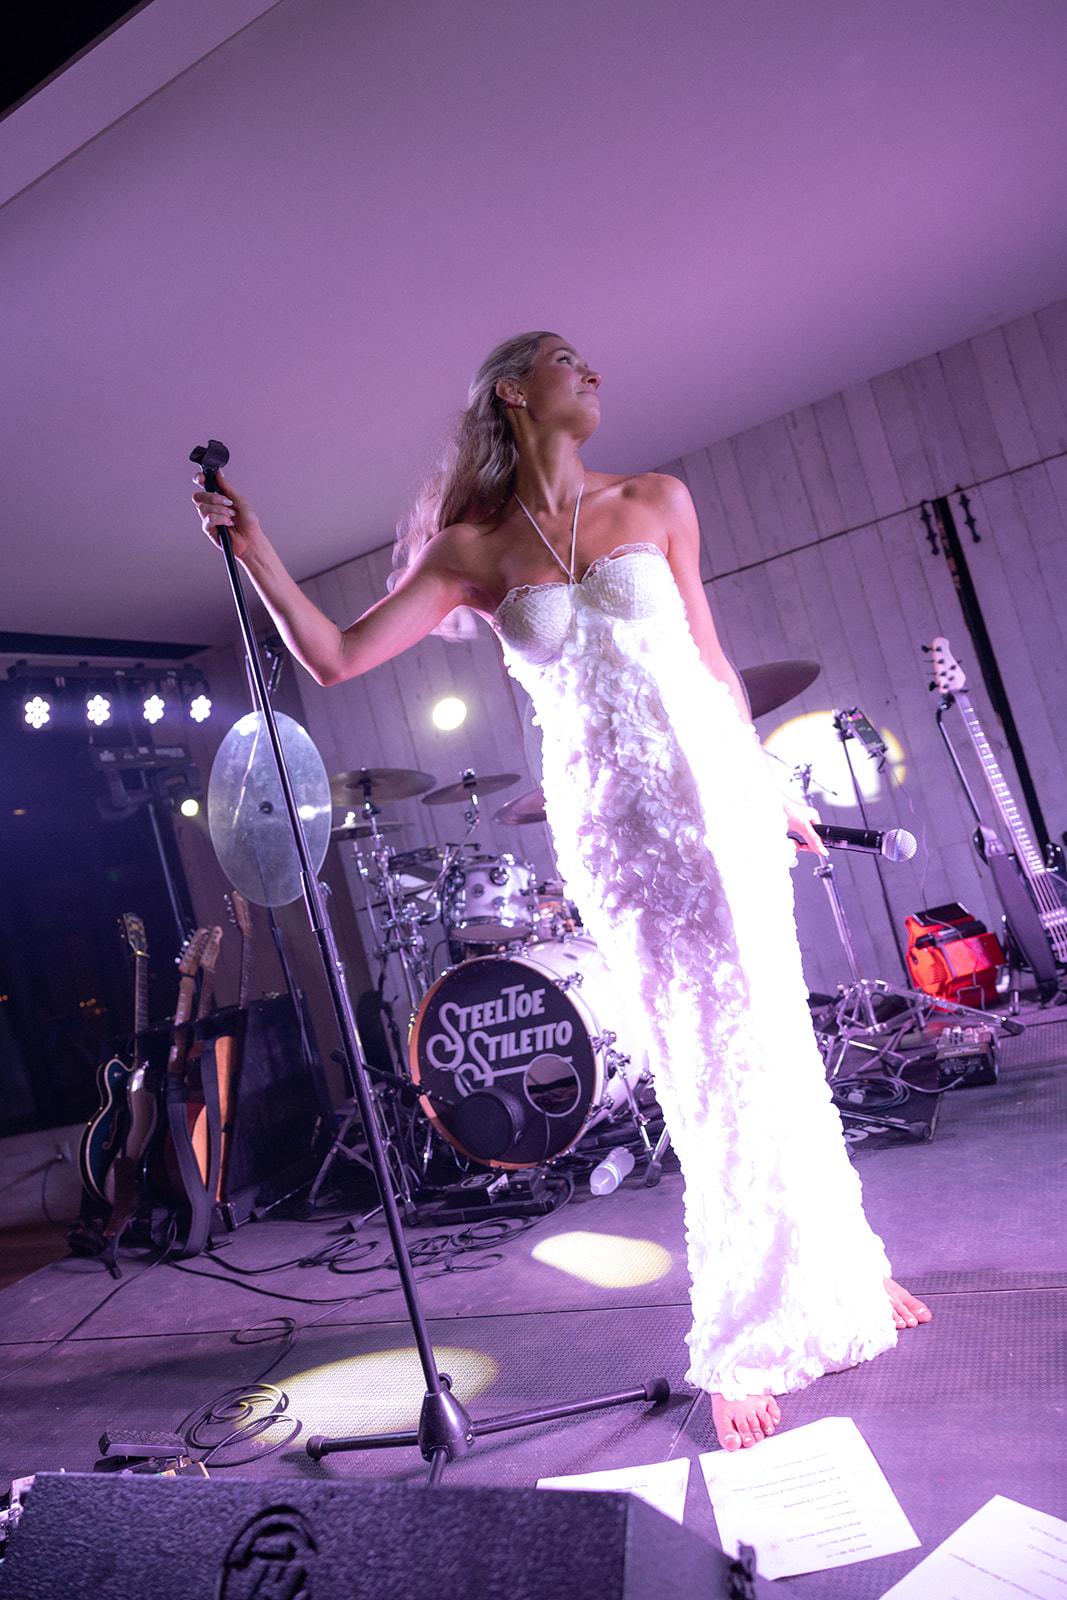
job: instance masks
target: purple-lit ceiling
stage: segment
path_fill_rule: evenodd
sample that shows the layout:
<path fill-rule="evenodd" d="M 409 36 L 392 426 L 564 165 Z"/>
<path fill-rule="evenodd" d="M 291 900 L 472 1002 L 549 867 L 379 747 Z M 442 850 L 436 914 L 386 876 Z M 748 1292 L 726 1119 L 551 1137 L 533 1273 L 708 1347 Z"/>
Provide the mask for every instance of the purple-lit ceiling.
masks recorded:
<path fill-rule="evenodd" d="M 1067 295 L 1067 6 L 1058 0 L 394 0 L 155 0 L 0 125 L 0 337 L 5 446 L 3 630 L 214 641 L 232 625 L 220 565 L 195 528 L 187 451 L 211 433 L 230 445 L 234 468 L 299 577 L 383 543 L 483 351 L 501 336 L 539 324 L 565 333 L 605 374 L 602 430 L 586 455 L 593 467 L 646 468 Z"/>

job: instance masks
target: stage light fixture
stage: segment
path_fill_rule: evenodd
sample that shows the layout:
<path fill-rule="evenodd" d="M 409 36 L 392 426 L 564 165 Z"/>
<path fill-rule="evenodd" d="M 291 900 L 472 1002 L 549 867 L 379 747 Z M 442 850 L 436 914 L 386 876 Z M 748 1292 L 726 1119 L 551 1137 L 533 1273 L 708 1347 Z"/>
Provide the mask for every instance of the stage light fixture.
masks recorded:
<path fill-rule="evenodd" d="M 111 720 L 111 703 L 104 695 L 97 693 L 88 698 L 86 702 L 86 719 L 95 726 L 100 727 Z"/>
<path fill-rule="evenodd" d="M 460 726 L 465 720 L 467 713 L 467 705 L 458 697 L 445 697 L 436 703 L 432 710 L 431 717 L 435 726 L 442 731 L 451 731 Z"/>
<path fill-rule="evenodd" d="M 187 818 L 191 818 L 197 816 L 200 809 L 199 802 L 194 796 L 190 795 L 181 801 L 179 808 L 181 815 Z"/>
<path fill-rule="evenodd" d="M 33 729 L 38 730 L 48 724 L 51 719 L 51 703 L 38 694 L 25 700 L 23 709 L 25 722 Z"/>
<path fill-rule="evenodd" d="M 209 697 L 204 693 L 198 693 L 189 703 L 188 708 L 189 714 L 193 721 L 201 723 L 209 718 L 212 708 L 212 703 Z"/>
<path fill-rule="evenodd" d="M 145 698 L 143 705 L 143 715 L 146 722 L 153 725 L 161 720 L 165 711 L 165 704 L 161 696 L 156 692 Z"/>

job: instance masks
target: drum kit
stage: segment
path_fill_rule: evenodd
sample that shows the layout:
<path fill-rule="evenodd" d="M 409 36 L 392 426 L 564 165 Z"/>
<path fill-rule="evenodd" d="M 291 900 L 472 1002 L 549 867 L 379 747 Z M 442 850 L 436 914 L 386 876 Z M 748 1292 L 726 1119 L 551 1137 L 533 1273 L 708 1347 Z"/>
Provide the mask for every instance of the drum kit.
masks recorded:
<path fill-rule="evenodd" d="M 330 840 L 352 846 L 373 938 L 372 956 L 380 963 L 379 998 L 389 959 L 398 959 L 411 1019 L 407 1062 L 399 1065 L 408 1103 L 416 1095 L 430 1124 L 421 1164 L 427 1166 L 432 1135 L 440 1135 L 460 1161 L 511 1172 L 552 1162 L 592 1135 L 594 1143 L 638 1139 L 647 1159 L 645 1182 L 657 1183 L 667 1135 L 654 1145 L 649 1135 L 649 1065 L 601 955 L 560 881 L 539 881 L 534 867 L 515 853 L 484 854 L 470 838 L 480 823 L 481 799 L 520 782 L 517 773 L 479 775 L 469 768 L 452 784 L 437 788 L 432 774 L 410 769 L 363 768 L 329 778 L 333 807 L 348 812 Z M 382 806 L 417 797 L 427 806 L 465 805 L 466 830 L 458 843 L 399 850 L 394 839 L 404 824 L 382 819 Z M 755 717 L 773 709 L 805 688 L 819 670 L 815 663 L 783 661 L 741 673 Z M 513 827 L 546 822 L 544 793 L 539 787 L 503 803 L 492 815 L 494 824 Z M 448 966 L 438 975 L 433 957 L 442 944 L 449 950 Z"/>
<path fill-rule="evenodd" d="M 559 881 L 539 881 L 533 865 L 510 852 L 486 855 L 470 837 L 480 823 L 480 799 L 519 782 L 518 774 L 479 775 L 467 769 L 456 783 L 435 789 L 431 774 L 385 767 L 338 774 L 330 779 L 331 800 L 349 813 L 330 837 L 353 848 L 378 963 L 398 959 L 412 1018 L 406 1072 L 434 1131 L 465 1161 L 512 1171 L 553 1161 L 602 1123 L 628 1119 L 651 1159 L 653 1150 L 638 1092 L 648 1078 L 646 1058 L 635 1046 L 627 1054 L 614 1027 L 619 1015 L 606 965 Z M 401 851 L 392 842 L 402 824 L 381 820 L 381 805 L 418 796 L 429 806 L 465 804 L 466 831 L 460 843 Z M 506 826 L 545 821 L 544 796 L 538 788 L 496 810 L 492 821 Z M 434 972 L 433 925 L 449 951 L 449 965 L 440 976 Z"/>

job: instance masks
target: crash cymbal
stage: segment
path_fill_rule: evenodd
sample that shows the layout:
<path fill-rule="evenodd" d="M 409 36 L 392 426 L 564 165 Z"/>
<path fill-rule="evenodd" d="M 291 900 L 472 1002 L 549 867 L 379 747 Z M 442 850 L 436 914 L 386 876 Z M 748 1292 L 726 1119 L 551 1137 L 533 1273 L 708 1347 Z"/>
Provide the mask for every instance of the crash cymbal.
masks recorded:
<path fill-rule="evenodd" d="M 511 785 L 519 780 L 519 774 L 498 774 L 479 777 L 471 773 L 456 783 L 442 788 L 423 796 L 422 803 L 426 805 L 439 805 L 462 802 L 469 799 L 472 792 L 481 796 L 493 793 Z"/>
<path fill-rule="evenodd" d="M 539 787 L 509 801 L 496 811 L 493 816 L 493 822 L 509 825 L 519 825 L 529 823 L 539 823 L 547 820 L 543 790 Z"/>
<path fill-rule="evenodd" d="M 367 798 L 376 802 L 396 801 L 420 795 L 433 786 L 434 776 L 416 770 L 383 768 L 385 769 L 364 769 L 332 775 L 329 780 L 332 803 L 338 807 L 352 807 Z"/>
<path fill-rule="evenodd" d="M 342 825 L 332 828 L 330 832 L 330 841 L 342 841 L 360 839 L 401 831 L 407 824 L 386 821 L 373 826 L 369 823 L 358 823 Z"/>
<path fill-rule="evenodd" d="M 741 669 L 739 673 L 749 699 L 753 719 L 776 709 L 801 693 L 815 680 L 822 669 L 818 663 L 805 660 L 787 660 Z"/>

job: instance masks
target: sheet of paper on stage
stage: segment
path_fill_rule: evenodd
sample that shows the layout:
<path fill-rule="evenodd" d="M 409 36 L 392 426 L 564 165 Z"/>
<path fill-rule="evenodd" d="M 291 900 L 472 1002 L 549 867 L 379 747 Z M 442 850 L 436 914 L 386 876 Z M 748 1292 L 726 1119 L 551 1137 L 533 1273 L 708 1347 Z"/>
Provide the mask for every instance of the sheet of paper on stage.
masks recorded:
<path fill-rule="evenodd" d="M 920 1543 L 868 1446 L 851 1418 L 831 1417 L 776 1435 L 751 1448 L 731 1453 L 720 1451 L 699 1456 L 724 1551 L 735 1557 L 739 1541 L 755 1547 L 758 1573 L 770 1579 L 818 1571 L 916 1547 Z"/>
<path fill-rule="evenodd" d="M 1062 1600 L 1067 1593 L 1067 1522 L 996 1495 L 886 1593 L 882 1600 L 924 1600 L 935 1594 L 943 1600 L 1048 1600 Z"/>
<path fill-rule="evenodd" d="M 537 1487 L 568 1490 L 589 1489 L 632 1493 L 679 1524 L 683 1522 L 690 1463 L 687 1456 L 642 1467 L 629 1467 L 538 1480 Z"/>

